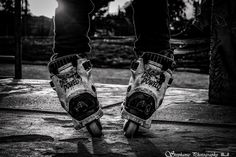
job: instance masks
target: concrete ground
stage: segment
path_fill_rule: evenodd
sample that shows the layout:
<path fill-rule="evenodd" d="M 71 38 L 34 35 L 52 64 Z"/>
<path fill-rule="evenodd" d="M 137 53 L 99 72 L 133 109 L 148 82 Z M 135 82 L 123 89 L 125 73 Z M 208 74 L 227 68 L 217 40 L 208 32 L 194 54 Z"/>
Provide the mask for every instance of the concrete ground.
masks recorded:
<path fill-rule="evenodd" d="M 48 80 L 24 80 L 0 79 L 0 156 L 110 156 L 132 156 L 141 157 L 145 156 L 168 157 L 184 157 L 188 156 L 199 157 L 236 157 L 236 139 L 235 135 L 236 129 L 236 117 L 235 115 L 236 107 L 220 105 L 211 105 L 207 103 L 207 98 L 208 91 L 204 89 L 168 88 L 163 104 L 155 114 L 150 130 L 141 128 L 136 136 L 131 139 L 124 137 L 122 128 L 124 120 L 120 116 L 120 105 L 125 95 L 127 85 L 96 84 L 99 100 L 103 107 L 104 115 L 101 119 L 103 130 L 103 136 L 100 138 L 92 138 L 88 133 L 86 129 L 76 130 L 73 127 L 72 121 L 60 105 L 55 92 L 50 88 Z"/>

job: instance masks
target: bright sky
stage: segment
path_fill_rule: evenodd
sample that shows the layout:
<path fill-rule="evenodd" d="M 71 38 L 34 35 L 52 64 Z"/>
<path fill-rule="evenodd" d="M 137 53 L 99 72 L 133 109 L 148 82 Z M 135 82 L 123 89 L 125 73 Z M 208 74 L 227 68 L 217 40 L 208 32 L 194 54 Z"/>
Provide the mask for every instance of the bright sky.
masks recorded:
<path fill-rule="evenodd" d="M 51 18 L 53 15 L 54 17 L 55 11 L 56 6 L 57 8 L 57 4 L 56 0 L 29 0 L 29 3 L 30 7 L 29 5 L 30 10 L 33 15 L 39 16 L 43 15 Z"/>
<path fill-rule="evenodd" d="M 43 15 L 51 18 L 53 15 L 54 17 L 55 9 L 57 7 L 57 3 L 56 0 L 29 0 L 30 9 L 32 14 L 38 16 L 39 16 Z M 118 6 L 122 7 L 128 0 L 115 0 L 109 4 L 109 13 L 116 13 L 118 10 Z"/>
<path fill-rule="evenodd" d="M 111 2 L 110 1 L 109 8 L 109 13 L 113 14 L 118 12 L 119 5 L 120 7 L 124 6 L 125 3 L 131 0 L 116 0 Z"/>
<path fill-rule="evenodd" d="M 41 16 L 42 15 L 46 16 L 50 18 L 53 16 L 54 16 L 55 10 L 56 6 L 57 8 L 57 4 L 56 0 L 29 0 L 30 9 L 32 14 L 37 16 Z M 109 7 L 109 13 L 114 14 L 118 12 L 119 5 L 121 9 L 122 8 L 126 2 L 131 1 L 129 0 L 117 0 L 110 2 Z M 186 10 L 187 17 L 188 19 L 193 17 L 193 9 L 191 4 L 186 0 L 184 0 L 186 3 Z"/>

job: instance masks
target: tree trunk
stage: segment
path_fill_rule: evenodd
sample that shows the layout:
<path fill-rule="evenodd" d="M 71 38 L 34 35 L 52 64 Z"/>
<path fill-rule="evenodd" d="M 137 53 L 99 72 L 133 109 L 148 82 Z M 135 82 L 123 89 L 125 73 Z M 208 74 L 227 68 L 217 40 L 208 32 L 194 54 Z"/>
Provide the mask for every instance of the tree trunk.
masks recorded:
<path fill-rule="evenodd" d="M 212 7 L 213 7 L 212 12 L 212 35 L 211 42 L 210 65 L 210 70 L 209 72 L 210 76 L 209 95 L 209 102 L 214 104 L 229 105 L 236 105 L 236 17 L 235 13 L 236 7 L 236 0 L 214 0 Z"/>

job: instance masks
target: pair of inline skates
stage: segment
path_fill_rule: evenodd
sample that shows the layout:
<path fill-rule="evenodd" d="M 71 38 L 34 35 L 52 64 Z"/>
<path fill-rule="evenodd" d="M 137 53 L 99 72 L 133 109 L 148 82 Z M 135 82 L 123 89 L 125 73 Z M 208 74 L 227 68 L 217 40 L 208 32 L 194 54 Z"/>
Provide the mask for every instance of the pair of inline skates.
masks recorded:
<path fill-rule="evenodd" d="M 78 129 L 86 127 L 89 133 L 94 137 L 100 137 L 102 134 L 102 126 L 99 119 L 103 116 L 101 106 L 98 101 L 96 89 L 92 81 L 92 77 L 91 73 L 92 67 L 90 61 L 77 55 L 71 55 L 60 57 L 53 56 L 48 66 L 52 81 L 51 80 L 51 85 L 56 91 L 62 107 L 66 110 L 73 119 L 74 127 Z M 166 90 L 172 81 L 173 58 L 167 57 L 163 55 L 148 52 L 143 54 L 143 56 L 139 58 L 131 64 L 131 76 L 127 91 L 126 97 L 122 105 L 121 117 L 126 120 L 123 128 L 125 137 L 132 137 L 138 130 L 139 126 L 150 128 L 153 114 L 161 104 Z"/>

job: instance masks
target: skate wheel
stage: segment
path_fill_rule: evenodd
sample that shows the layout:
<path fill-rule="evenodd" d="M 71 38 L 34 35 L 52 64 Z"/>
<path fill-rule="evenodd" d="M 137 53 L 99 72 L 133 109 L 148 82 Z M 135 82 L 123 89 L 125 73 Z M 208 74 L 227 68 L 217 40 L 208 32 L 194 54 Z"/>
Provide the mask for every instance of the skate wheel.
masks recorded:
<path fill-rule="evenodd" d="M 101 137 L 102 135 L 102 127 L 100 121 L 101 120 L 95 120 L 90 123 L 86 125 L 86 127 L 88 131 L 91 135 L 91 136 L 96 137 Z"/>
<path fill-rule="evenodd" d="M 138 131 L 139 126 L 140 125 L 130 120 L 126 121 L 128 122 L 125 122 L 123 129 L 124 131 L 124 135 L 128 138 L 132 138 L 137 131 Z"/>

